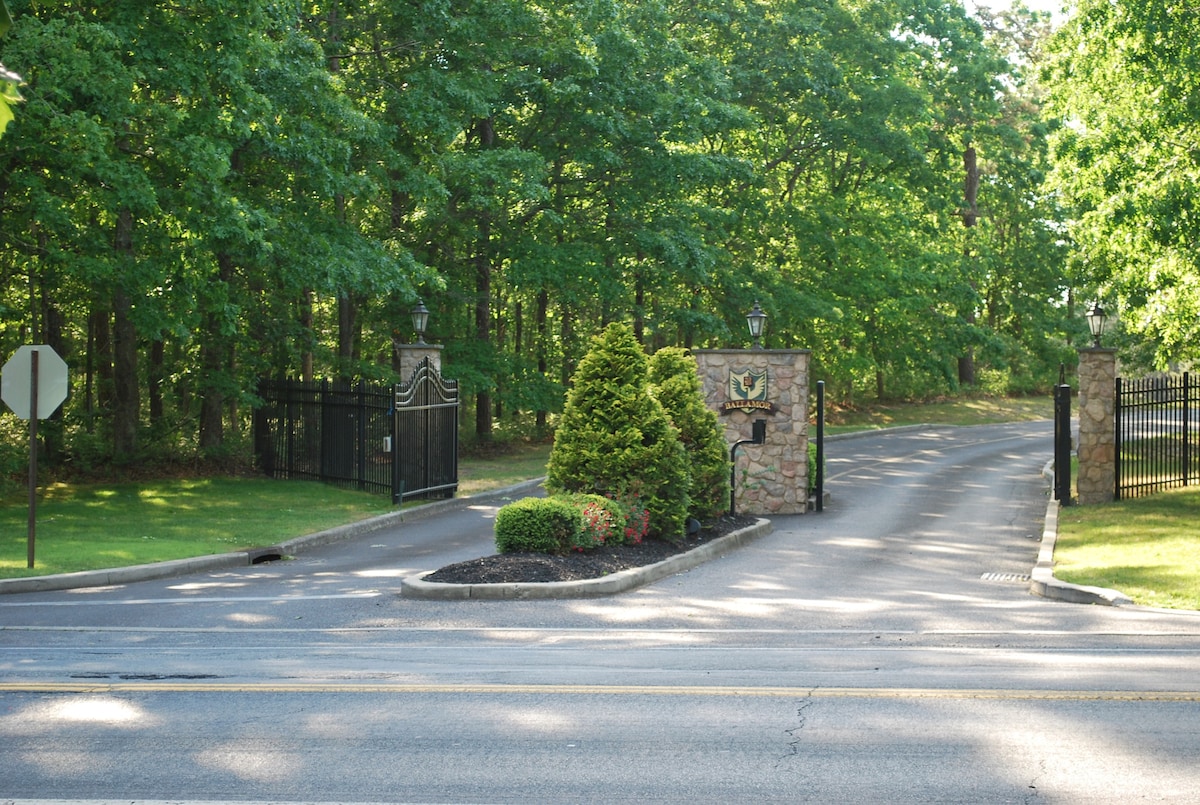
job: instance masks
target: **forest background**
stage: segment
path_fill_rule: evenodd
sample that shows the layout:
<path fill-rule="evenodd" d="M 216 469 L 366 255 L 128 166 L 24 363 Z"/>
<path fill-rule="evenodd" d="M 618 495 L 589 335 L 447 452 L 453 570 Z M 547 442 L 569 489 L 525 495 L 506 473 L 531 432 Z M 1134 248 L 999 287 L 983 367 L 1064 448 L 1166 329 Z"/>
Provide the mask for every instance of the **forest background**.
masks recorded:
<path fill-rule="evenodd" d="M 464 428 L 473 442 L 550 430 L 587 341 L 611 320 L 629 321 L 646 349 L 748 346 L 744 317 L 757 300 L 769 315 L 766 347 L 812 349 L 814 372 L 837 405 L 972 392 L 1028 393 L 1046 390 L 1085 342 L 1084 307 L 1101 300 L 1123 325 L 1115 341 L 1126 364 L 1163 368 L 1190 359 L 1200 314 L 1193 191 L 1200 166 L 1196 49 L 1200 15 L 1169 1 L 1082 0 L 1057 23 L 1016 3 L 1010 11 L 966 10 L 955 0 L 512 0 L 77 2 L 8 0 L 0 44 L 1 105 L 16 115 L 0 137 L 0 357 L 27 343 L 49 343 L 71 367 L 71 398 L 42 428 L 45 467 L 60 474 L 203 460 L 249 460 L 248 424 L 259 377 L 399 379 L 396 346 L 414 340 L 408 312 L 420 298 L 432 312 L 427 341 L 444 344 L 443 374 L 458 379 L 469 401 Z M 8 415 L 0 423 L 0 475 L 20 472 L 28 457 L 21 422 Z"/>

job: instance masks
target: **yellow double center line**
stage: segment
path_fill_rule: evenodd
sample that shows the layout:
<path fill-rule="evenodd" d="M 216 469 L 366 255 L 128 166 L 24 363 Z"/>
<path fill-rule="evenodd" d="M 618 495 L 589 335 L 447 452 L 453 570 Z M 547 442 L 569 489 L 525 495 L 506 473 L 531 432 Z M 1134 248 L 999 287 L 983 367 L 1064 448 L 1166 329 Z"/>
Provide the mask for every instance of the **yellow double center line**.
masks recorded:
<path fill-rule="evenodd" d="M 681 686 L 526 684 L 458 684 L 279 682 L 229 682 L 103 681 L 89 680 L 65 682 L 0 682 L 0 692 L 47 693 L 229 693 L 330 694 L 471 695 L 609 696 L 613 695 L 640 696 L 782 698 L 801 699 L 818 698 L 1009 700 L 1200 702 L 1200 691 L 1061 690 L 1023 689 L 902 688 Z"/>

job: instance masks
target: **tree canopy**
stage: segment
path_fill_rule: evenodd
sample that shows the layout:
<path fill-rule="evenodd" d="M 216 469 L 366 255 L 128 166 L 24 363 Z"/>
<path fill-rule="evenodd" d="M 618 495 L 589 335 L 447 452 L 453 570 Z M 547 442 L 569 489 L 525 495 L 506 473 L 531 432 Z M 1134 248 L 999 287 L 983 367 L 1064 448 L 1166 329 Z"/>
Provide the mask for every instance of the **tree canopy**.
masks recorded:
<path fill-rule="evenodd" d="M 747 346 L 744 316 L 756 299 L 769 314 L 767 347 L 814 349 L 815 369 L 838 399 L 941 394 L 972 385 L 1028 391 L 1052 384 L 1078 325 L 1068 320 L 1072 283 L 1112 282 L 1112 256 L 1075 257 L 1070 276 L 1062 199 L 1047 188 L 1050 131 L 1032 74 L 1047 22 L 1018 6 L 1008 15 L 971 17 L 956 0 L 417 0 L 401 4 L 364 0 L 200 0 L 187 4 L 11 0 L 14 25 L 0 43 L 0 61 L 23 75 L 25 103 L 0 142 L 0 352 L 34 340 L 54 346 L 72 365 L 73 396 L 50 435 L 55 460 L 85 464 L 153 455 L 238 450 L 258 376 L 284 375 L 388 378 L 396 373 L 395 346 L 412 339 L 407 313 L 419 296 L 432 311 L 427 340 L 445 344 L 444 370 L 472 397 L 474 437 L 488 440 L 497 424 L 551 425 L 592 336 L 619 320 L 646 349 Z M 1172 61 L 1173 124 L 1183 127 L 1192 73 Z M 1155 198 L 1182 214 L 1183 185 L 1163 179 Z M 1143 235 L 1178 244 L 1187 217 L 1169 232 Z M 1091 197 L 1080 183 L 1069 198 L 1083 210 Z M 1146 58 L 1173 59 L 1146 43 Z"/>
<path fill-rule="evenodd" d="M 1076 283 L 1120 315 L 1134 355 L 1141 355 L 1161 368 L 1194 360 L 1200 350 L 1200 210 L 1196 209 L 1200 179 L 1200 19 L 1191 5 L 1157 0 L 1080 0 L 1075 12 L 1051 42 L 1045 77 L 1052 90 L 1052 111 L 1064 122 L 1054 141 L 1057 159 L 1055 185 L 1070 208 L 1070 233 L 1077 244 L 1070 267 Z"/>

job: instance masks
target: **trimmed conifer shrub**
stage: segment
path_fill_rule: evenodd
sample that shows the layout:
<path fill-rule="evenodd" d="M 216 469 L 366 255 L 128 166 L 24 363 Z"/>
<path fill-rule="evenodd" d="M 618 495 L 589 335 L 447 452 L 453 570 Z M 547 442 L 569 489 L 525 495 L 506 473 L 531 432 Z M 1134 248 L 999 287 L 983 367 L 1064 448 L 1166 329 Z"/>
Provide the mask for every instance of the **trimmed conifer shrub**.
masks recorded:
<path fill-rule="evenodd" d="M 691 515 L 700 520 L 707 520 L 728 511 L 730 467 L 723 431 L 719 424 L 716 413 L 707 406 L 695 361 L 684 348 L 669 347 L 657 351 L 650 359 L 650 381 L 652 393 L 663 406 L 671 420 L 680 433 L 680 438 L 688 455 L 692 481 L 690 489 Z"/>
<path fill-rule="evenodd" d="M 595 493 L 618 499 L 638 497 L 649 513 L 649 533 L 675 542 L 684 536 L 689 503 L 688 491 L 691 481 L 686 452 L 662 405 L 650 393 L 648 385 L 648 359 L 629 326 L 615 322 L 598 335 L 577 369 L 548 462 L 546 487 L 552 494 L 562 492 Z"/>

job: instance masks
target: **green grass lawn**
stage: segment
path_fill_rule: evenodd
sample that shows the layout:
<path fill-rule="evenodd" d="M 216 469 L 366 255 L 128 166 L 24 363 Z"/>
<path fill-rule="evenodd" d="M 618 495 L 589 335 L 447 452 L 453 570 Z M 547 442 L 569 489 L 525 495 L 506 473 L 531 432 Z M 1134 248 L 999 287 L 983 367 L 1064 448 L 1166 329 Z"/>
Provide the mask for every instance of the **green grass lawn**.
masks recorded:
<path fill-rule="evenodd" d="M 1049 419 L 1053 418 L 1053 400 L 1050 396 L 1040 397 L 990 397 L 968 398 L 926 403 L 905 403 L 873 404 L 867 407 L 849 410 L 831 411 L 827 414 L 826 428 L 829 434 L 920 424 L 976 425 Z"/>
<path fill-rule="evenodd" d="M 207 478 L 196 480 L 168 480 L 107 485 L 54 485 L 39 491 L 35 539 L 35 567 L 29 570 L 27 553 L 28 510 L 27 495 L 5 500 L 0 507 L 0 579 L 132 565 L 260 547 L 390 511 L 392 507 L 388 497 L 338 489 L 315 482 L 277 481 L 266 478 Z"/>
<path fill-rule="evenodd" d="M 1127 595 L 1137 604 L 1167 608 L 1200 609 L 1200 535 L 1197 528 L 1197 515 L 1200 511 L 1200 489 L 1186 488 L 1109 504 L 1065 507 L 1060 512 L 1058 537 L 1055 553 L 1055 576 L 1067 582 L 1116 589 Z"/>

